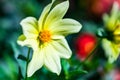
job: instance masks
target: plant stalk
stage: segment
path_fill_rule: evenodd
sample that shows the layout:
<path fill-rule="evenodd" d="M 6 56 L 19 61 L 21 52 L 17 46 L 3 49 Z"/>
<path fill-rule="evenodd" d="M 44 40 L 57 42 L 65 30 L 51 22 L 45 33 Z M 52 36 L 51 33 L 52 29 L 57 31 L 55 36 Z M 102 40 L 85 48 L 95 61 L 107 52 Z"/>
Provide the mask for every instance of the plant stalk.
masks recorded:
<path fill-rule="evenodd" d="M 30 48 L 28 48 L 28 51 L 26 63 L 26 69 L 25 80 L 27 80 L 27 69 L 29 60 L 30 52 Z"/>

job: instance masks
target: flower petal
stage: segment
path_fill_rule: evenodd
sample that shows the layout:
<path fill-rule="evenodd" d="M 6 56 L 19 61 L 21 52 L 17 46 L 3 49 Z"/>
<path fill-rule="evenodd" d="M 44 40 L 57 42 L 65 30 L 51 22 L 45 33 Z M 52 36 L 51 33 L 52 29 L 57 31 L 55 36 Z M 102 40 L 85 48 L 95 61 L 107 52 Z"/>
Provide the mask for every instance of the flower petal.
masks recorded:
<path fill-rule="evenodd" d="M 27 74 L 28 77 L 30 77 L 39 69 L 43 66 L 44 55 L 43 54 L 43 50 L 41 49 L 42 50 L 34 51 L 32 59 L 28 65 Z"/>
<path fill-rule="evenodd" d="M 21 24 L 23 31 L 24 35 L 28 38 L 36 38 L 38 35 L 38 29 L 37 20 L 33 17 L 28 17 L 24 19 L 23 19 L 20 24 Z"/>
<path fill-rule="evenodd" d="M 109 62 L 112 63 L 118 58 L 120 50 L 119 50 L 118 46 L 113 43 L 112 42 L 107 40 L 108 39 L 103 39 L 102 42 L 103 49 L 105 50 L 106 56 L 108 56 Z"/>
<path fill-rule="evenodd" d="M 82 26 L 80 23 L 75 20 L 71 19 L 62 19 L 64 20 L 60 20 L 54 24 L 50 26 L 50 29 L 52 33 L 56 35 L 57 34 L 66 36 L 67 35 L 72 33 L 76 33 L 79 32 Z"/>
<path fill-rule="evenodd" d="M 39 28 L 39 32 L 41 30 L 44 25 L 45 20 L 47 17 L 51 8 L 53 3 L 55 0 L 52 0 L 52 3 L 48 4 L 44 9 L 38 21 Z"/>
<path fill-rule="evenodd" d="M 72 53 L 72 51 L 71 51 L 67 42 L 65 39 L 66 38 L 63 38 L 56 41 L 53 41 L 51 44 L 55 50 L 56 51 L 56 55 L 57 54 L 62 58 L 67 58 L 67 59 L 71 57 Z"/>
<path fill-rule="evenodd" d="M 57 21 L 63 18 L 63 17 L 67 11 L 69 7 L 69 1 L 64 1 L 66 2 L 63 2 L 55 6 L 48 15 L 46 19 L 44 28 L 46 29 L 47 28 L 52 24 Z"/>
<path fill-rule="evenodd" d="M 44 58 L 44 63 L 45 67 L 46 67 L 52 72 L 57 74 L 58 76 L 60 74 L 61 70 L 60 58 L 56 53 L 56 52 L 52 46 L 51 45 L 47 45 L 45 51 L 44 55 L 45 53 Z"/>
<path fill-rule="evenodd" d="M 33 50 L 37 50 L 39 46 L 39 41 L 36 40 L 38 39 L 32 39 L 28 38 L 28 39 L 23 35 L 22 35 L 18 38 L 17 43 L 22 46 L 27 46 L 33 48 Z"/>

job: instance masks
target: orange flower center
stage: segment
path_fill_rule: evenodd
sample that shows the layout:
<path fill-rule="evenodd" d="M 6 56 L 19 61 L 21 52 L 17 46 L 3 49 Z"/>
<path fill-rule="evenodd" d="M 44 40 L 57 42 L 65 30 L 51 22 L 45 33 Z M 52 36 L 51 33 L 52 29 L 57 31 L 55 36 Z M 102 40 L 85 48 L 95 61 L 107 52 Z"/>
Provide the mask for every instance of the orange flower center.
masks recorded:
<path fill-rule="evenodd" d="M 39 37 L 40 41 L 45 42 L 47 42 L 51 40 L 51 35 L 50 31 L 46 30 L 44 30 L 40 32 Z"/>

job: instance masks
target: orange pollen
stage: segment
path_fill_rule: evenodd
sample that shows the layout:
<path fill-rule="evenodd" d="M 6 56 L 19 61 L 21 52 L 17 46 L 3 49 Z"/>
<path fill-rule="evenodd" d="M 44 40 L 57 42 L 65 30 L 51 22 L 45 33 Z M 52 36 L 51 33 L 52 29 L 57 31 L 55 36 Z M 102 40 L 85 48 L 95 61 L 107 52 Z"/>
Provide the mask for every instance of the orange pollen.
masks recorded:
<path fill-rule="evenodd" d="M 51 40 L 51 35 L 50 31 L 46 30 L 44 30 L 40 32 L 39 37 L 40 41 L 45 42 L 47 42 Z"/>

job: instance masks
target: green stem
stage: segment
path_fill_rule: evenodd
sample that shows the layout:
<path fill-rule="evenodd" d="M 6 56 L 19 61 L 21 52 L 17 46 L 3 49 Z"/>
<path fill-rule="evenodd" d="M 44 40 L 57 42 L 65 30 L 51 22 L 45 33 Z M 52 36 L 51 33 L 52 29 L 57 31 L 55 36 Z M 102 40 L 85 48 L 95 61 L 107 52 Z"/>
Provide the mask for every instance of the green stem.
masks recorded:
<path fill-rule="evenodd" d="M 27 70 L 29 59 L 30 53 L 30 49 L 29 47 L 28 51 L 26 63 L 26 69 L 25 80 L 27 80 Z"/>

